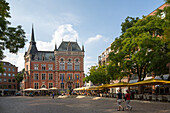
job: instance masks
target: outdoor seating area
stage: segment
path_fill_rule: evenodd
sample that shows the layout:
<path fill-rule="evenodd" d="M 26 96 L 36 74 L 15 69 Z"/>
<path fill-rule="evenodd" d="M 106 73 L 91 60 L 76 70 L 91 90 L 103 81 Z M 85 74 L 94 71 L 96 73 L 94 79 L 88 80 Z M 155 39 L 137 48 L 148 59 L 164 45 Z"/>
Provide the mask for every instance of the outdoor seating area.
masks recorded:
<path fill-rule="evenodd" d="M 55 87 L 53 87 L 49 89 L 45 88 L 36 89 L 30 88 L 25 89 L 21 92 L 23 92 L 23 96 L 51 96 L 49 95 L 53 93 L 57 94 L 57 88 Z"/>
<path fill-rule="evenodd" d="M 77 92 L 77 95 L 83 95 L 92 96 L 103 97 L 116 98 L 117 96 L 117 94 L 115 93 L 110 93 L 109 89 L 112 88 L 118 88 L 116 87 L 125 88 L 123 87 L 129 88 L 129 89 L 131 92 L 131 98 L 137 100 L 154 101 L 166 102 L 170 102 L 170 81 L 161 80 L 153 79 L 149 79 L 151 80 L 146 80 L 134 83 L 128 83 L 122 82 L 114 84 L 106 84 L 99 86 L 84 87 L 80 88 L 76 88 L 73 90 Z M 143 87 L 143 89 L 141 93 L 138 92 L 141 92 L 137 90 L 139 90 L 139 87 Z"/>

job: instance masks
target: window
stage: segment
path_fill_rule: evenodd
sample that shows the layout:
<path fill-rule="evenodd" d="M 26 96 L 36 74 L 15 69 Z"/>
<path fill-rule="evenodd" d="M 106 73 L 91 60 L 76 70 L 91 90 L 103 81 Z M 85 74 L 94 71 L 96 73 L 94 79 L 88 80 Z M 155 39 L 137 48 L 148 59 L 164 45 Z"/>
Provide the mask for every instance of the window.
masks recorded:
<path fill-rule="evenodd" d="M 60 70 L 65 70 L 64 60 L 65 59 L 61 58 L 60 63 Z"/>
<path fill-rule="evenodd" d="M 9 72 L 8 76 L 11 77 L 11 74 Z"/>
<path fill-rule="evenodd" d="M 34 80 L 38 80 L 38 74 L 36 74 L 38 73 L 34 74 Z"/>
<path fill-rule="evenodd" d="M 67 64 L 67 70 L 72 70 L 72 63 L 70 58 Z"/>
<path fill-rule="evenodd" d="M 6 76 L 6 73 L 2 74 L 5 76 Z"/>
<path fill-rule="evenodd" d="M 0 82 L 2 82 L 2 79 L 0 77 Z"/>
<path fill-rule="evenodd" d="M 53 74 L 49 74 L 49 80 L 53 80 Z"/>
<path fill-rule="evenodd" d="M 4 67 L 5 72 L 6 70 L 6 68 Z"/>
<path fill-rule="evenodd" d="M 72 74 L 67 74 L 67 79 L 70 80 L 72 79 Z"/>
<path fill-rule="evenodd" d="M 13 73 L 15 70 L 13 67 L 12 69 Z"/>
<path fill-rule="evenodd" d="M 60 80 L 64 80 L 64 74 L 60 74 Z"/>
<path fill-rule="evenodd" d="M 4 77 L 4 82 L 6 82 L 7 81 Z"/>
<path fill-rule="evenodd" d="M 7 88 L 7 85 L 3 85 L 3 88 Z"/>
<path fill-rule="evenodd" d="M 39 87 L 38 83 L 34 83 L 34 89 L 38 89 Z"/>
<path fill-rule="evenodd" d="M 45 80 L 46 78 L 46 74 L 42 74 L 42 80 Z"/>
<path fill-rule="evenodd" d="M 34 70 L 38 70 L 38 64 L 34 64 Z"/>
<path fill-rule="evenodd" d="M 48 66 L 49 70 L 53 70 L 53 64 L 49 64 Z"/>
<path fill-rule="evenodd" d="M 12 74 L 13 77 L 15 77 L 15 74 Z"/>
<path fill-rule="evenodd" d="M 0 76 L 2 76 L 2 73 L 0 73 Z"/>
<path fill-rule="evenodd" d="M 26 65 L 26 71 L 28 71 L 28 65 Z"/>
<path fill-rule="evenodd" d="M 49 88 L 52 88 L 53 87 L 53 83 L 49 83 Z"/>
<path fill-rule="evenodd" d="M 46 65 L 45 64 L 41 64 L 42 70 L 46 70 Z"/>
<path fill-rule="evenodd" d="M 16 86 L 16 85 L 13 86 L 15 90 Z"/>
<path fill-rule="evenodd" d="M 75 88 L 79 88 L 79 83 L 76 83 L 75 86 Z"/>
<path fill-rule="evenodd" d="M 14 82 L 15 82 L 15 79 L 11 80 Z"/>
<path fill-rule="evenodd" d="M 8 68 L 8 71 L 11 71 L 11 68 Z"/>
<path fill-rule="evenodd" d="M 78 60 L 79 59 L 76 59 L 75 66 L 75 70 L 80 70 L 80 64 Z"/>
<path fill-rule="evenodd" d="M 11 85 L 8 85 L 8 88 L 11 88 Z"/>
<path fill-rule="evenodd" d="M 80 75 L 79 74 L 75 74 L 75 80 L 79 80 L 80 79 Z"/>
<path fill-rule="evenodd" d="M 63 88 L 64 90 L 64 83 L 62 83 L 60 85 L 62 90 Z"/>
<path fill-rule="evenodd" d="M 11 79 L 8 79 L 8 82 L 11 82 Z"/>

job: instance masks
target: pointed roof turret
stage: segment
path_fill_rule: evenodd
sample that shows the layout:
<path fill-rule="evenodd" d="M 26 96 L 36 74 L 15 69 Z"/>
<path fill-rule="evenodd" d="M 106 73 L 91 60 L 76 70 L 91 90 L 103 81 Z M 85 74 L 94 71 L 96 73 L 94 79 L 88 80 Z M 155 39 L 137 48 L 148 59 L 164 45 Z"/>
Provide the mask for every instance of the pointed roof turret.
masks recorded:
<path fill-rule="evenodd" d="M 38 51 L 37 49 L 35 40 L 34 35 L 34 29 L 32 24 L 32 31 L 30 44 L 27 52 L 27 56 L 29 54 L 35 55 Z"/>
<path fill-rule="evenodd" d="M 84 53 L 84 45 L 82 45 L 82 50 Z"/>
<path fill-rule="evenodd" d="M 57 51 L 57 44 L 55 42 L 55 51 Z"/>

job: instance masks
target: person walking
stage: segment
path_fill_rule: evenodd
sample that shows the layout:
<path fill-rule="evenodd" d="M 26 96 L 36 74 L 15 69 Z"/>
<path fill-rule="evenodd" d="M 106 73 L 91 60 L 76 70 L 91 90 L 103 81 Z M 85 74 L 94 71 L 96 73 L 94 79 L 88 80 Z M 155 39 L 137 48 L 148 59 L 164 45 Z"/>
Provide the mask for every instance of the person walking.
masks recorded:
<path fill-rule="evenodd" d="M 120 89 L 118 90 L 116 91 L 118 91 L 117 96 L 117 101 L 116 99 L 118 106 L 117 112 L 118 110 L 119 112 L 121 108 L 123 112 L 124 111 L 124 107 L 120 104 L 124 101 L 122 100 L 123 98 L 123 94 L 122 94 Z"/>
<path fill-rule="evenodd" d="M 132 110 L 132 106 L 129 105 L 130 101 L 130 94 L 128 90 L 126 90 L 127 94 L 126 92 L 125 98 L 126 106 L 126 110 Z"/>
<path fill-rule="evenodd" d="M 54 100 L 54 94 L 53 92 L 52 97 Z"/>

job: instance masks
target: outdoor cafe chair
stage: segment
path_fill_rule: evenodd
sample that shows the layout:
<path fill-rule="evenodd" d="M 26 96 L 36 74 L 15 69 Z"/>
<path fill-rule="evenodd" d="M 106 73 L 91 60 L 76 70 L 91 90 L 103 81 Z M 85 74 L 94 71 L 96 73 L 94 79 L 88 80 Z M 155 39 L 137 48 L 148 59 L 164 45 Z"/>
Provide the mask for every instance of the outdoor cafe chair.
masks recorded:
<path fill-rule="evenodd" d="M 157 100 L 157 96 L 156 95 L 152 95 L 152 101 L 156 101 Z"/>
<path fill-rule="evenodd" d="M 167 101 L 170 102 L 170 95 L 166 95 Z"/>
<path fill-rule="evenodd" d="M 137 99 L 137 94 L 134 94 L 134 99 Z"/>
<path fill-rule="evenodd" d="M 158 101 L 163 101 L 163 96 L 162 95 L 158 95 L 158 99 L 157 97 Z"/>
<path fill-rule="evenodd" d="M 144 100 L 147 100 L 147 95 L 144 94 L 143 97 Z"/>
<path fill-rule="evenodd" d="M 152 100 L 152 96 L 148 94 L 146 96 L 147 101 L 148 100 Z"/>

